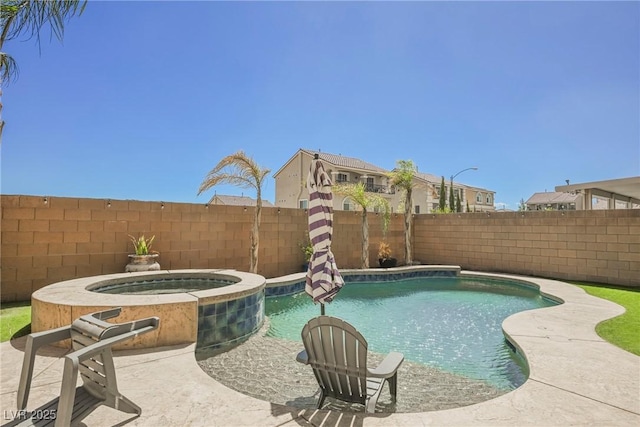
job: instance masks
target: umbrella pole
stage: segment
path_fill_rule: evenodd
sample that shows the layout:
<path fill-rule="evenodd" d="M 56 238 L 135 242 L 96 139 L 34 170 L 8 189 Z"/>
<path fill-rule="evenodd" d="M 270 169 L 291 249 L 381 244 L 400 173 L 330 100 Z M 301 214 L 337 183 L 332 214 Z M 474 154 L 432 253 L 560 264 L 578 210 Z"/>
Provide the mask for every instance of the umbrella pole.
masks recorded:
<path fill-rule="evenodd" d="M 323 315 L 324 317 L 325 313 L 325 306 L 322 302 L 321 305 L 321 315 Z"/>

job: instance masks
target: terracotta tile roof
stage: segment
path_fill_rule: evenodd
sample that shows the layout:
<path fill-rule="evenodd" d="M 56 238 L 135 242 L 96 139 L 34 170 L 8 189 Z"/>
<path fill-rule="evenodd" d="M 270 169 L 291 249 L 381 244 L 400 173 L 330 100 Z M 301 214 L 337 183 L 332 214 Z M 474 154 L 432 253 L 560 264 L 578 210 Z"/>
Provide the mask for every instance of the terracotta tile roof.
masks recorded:
<path fill-rule="evenodd" d="M 416 172 L 416 177 L 418 177 L 428 182 L 433 184 L 440 185 L 442 177 L 439 177 L 435 175 L 427 173 L 418 172 L 417 174 Z M 448 182 L 445 178 L 445 183 L 448 184 Z M 457 181 L 456 184 L 460 184 Z"/>
<path fill-rule="evenodd" d="M 359 159 L 340 155 L 304 149 L 301 150 L 312 156 L 318 154 L 320 159 L 335 166 L 366 171 L 370 171 L 378 173 L 385 173 L 389 171 L 385 169 Z"/>

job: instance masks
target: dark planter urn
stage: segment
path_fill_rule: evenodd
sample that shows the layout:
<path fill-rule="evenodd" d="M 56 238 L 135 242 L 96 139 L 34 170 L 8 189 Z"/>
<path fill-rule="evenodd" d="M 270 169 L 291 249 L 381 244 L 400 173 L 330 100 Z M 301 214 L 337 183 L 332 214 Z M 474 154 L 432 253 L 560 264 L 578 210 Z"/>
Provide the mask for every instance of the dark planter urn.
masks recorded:
<path fill-rule="evenodd" d="M 379 261 L 380 267 L 385 268 L 389 268 L 396 267 L 397 263 L 397 259 L 395 258 L 384 258 L 386 259 L 379 258 Z"/>
<path fill-rule="evenodd" d="M 158 254 L 140 255 L 135 255 L 131 254 L 127 256 L 129 257 L 130 261 L 125 268 L 125 272 L 157 271 L 160 270 L 160 266 L 158 262 L 157 263 Z"/>

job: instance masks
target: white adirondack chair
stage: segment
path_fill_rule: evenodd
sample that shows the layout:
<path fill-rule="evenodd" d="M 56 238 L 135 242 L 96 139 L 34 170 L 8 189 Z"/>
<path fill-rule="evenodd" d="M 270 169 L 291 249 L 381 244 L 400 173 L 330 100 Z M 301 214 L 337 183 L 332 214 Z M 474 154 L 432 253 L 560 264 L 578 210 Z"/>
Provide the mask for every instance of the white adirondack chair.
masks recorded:
<path fill-rule="evenodd" d="M 320 388 L 321 394 L 318 401 L 318 409 L 322 407 L 326 397 L 332 397 L 343 401 L 364 404 L 367 413 L 374 413 L 376 404 L 385 382 L 388 381 L 391 396 L 395 402 L 397 391 L 397 371 L 404 359 L 403 354 L 396 352 L 389 353 L 379 366 L 373 369 L 367 368 L 367 341 L 352 325 L 338 318 L 327 316 L 320 316 L 312 319 L 303 327 L 302 338 L 305 350 L 298 354 L 297 361 L 311 366 Z"/>

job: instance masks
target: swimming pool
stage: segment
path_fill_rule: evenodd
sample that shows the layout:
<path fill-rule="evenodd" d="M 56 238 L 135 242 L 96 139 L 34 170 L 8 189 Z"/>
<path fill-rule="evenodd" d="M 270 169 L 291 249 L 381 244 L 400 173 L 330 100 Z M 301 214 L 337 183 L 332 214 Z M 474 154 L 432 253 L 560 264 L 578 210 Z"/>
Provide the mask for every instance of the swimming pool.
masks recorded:
<path fill-rule="evenodd" d="M 527 363 L 511 349 L 502 332 L 501 324 L 506 317 L 521 311 L 552 306 L 557 303 L 541 296 L 537 289 L 513 281 L 466 277 L 428 278 L 414 278 L 389 281 L 347 283 L 332 303 L 326 306 L 326 313 L 343 319 L 355 326 L 367 339 L 370 351 L 381 353 L 396 351 L 404 353 L 406 359 L 446 371 L 483 381 L 504 390 L 511 390 L 523 384 L 528 375 Z M 309 318 L 319 315 L 319 306 L 314 304 L 305 292 L 296 295 L 267 298 L 265 309 L 270 321 L 269 336 L 300 341 L 300 331 Z"/>

